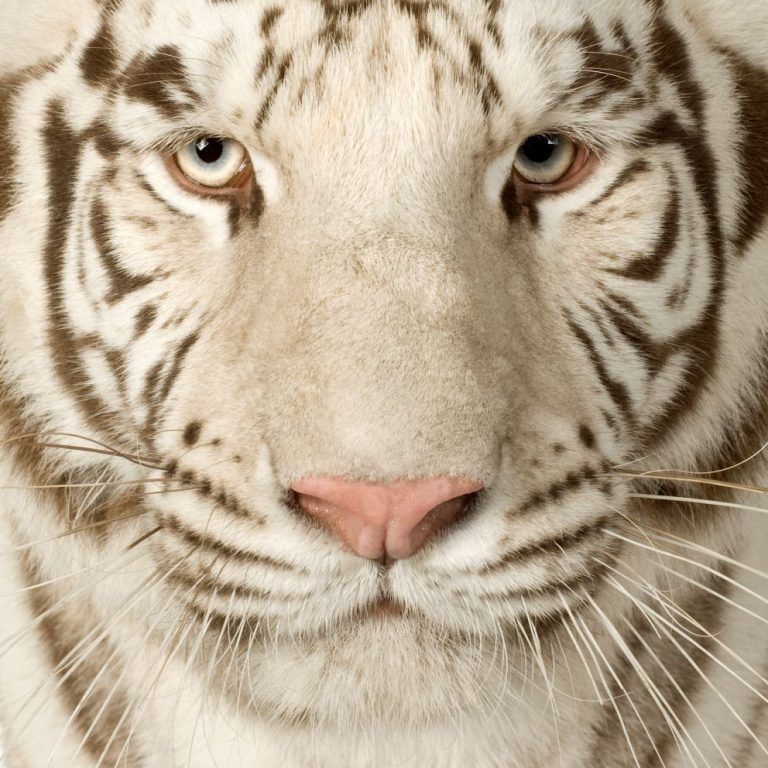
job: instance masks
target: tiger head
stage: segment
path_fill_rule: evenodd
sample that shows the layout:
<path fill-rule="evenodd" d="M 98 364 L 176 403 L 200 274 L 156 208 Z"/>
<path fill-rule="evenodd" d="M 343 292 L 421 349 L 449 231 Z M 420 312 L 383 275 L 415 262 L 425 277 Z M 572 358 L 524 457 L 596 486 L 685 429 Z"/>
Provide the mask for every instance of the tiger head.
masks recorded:
<path fill-rule="evenodd" d="M 767 305 L 760 293 L 768 268 L 755 257 L 765 216 L 766 116 L 754 114 L 766 87 L 738 54 L 722 51 L 719 68 L 702 63 L 716 44 L 714 28 L 687 18 L 684 4 L 561 2 L 237 0 L 122 0 L 88 13 L 62 53 L 15 76 L 0 108 L 7 151 L 0 177 L 3 417 L 9 457 L 25 482 L 106 483 L 102 490 L 49 496 L 45 525 L 85 527 L 83 546 L 102 553 L 138 545 L 153 579 L 146 601 L 169 608 L 219 665 L 210 681 L 258 712 L 322 720 L 350 714 L 417 722 L 479 704 L 478 674 L 495 681 L 487 698 L 505 697 L 498 640 L 520 649 L 597 602 L 608 613 L 621 610 L 620 596 L 605 588 L 607 574 L 629 561 L 652 580 L 653 564 L 623 549 L 622 532 L 652 516 L 670 530 L 688 523 L 641 506 L 619 473 L 626 466 L 710 469 L 747 454 L 735 427 L 751 406 Z M 137 576 L 128 574 L 115 591 L 135 589 Z M 734 108 L 722 113 L 722 94 L 734 94 Z"/>

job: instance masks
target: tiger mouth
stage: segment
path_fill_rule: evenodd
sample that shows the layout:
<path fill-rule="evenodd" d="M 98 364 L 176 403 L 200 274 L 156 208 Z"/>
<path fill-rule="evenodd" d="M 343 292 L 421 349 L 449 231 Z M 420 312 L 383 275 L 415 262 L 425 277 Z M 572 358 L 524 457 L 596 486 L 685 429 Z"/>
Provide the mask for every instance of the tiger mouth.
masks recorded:
<path fill-rule="evenodd" d="M 414 617 L 417 613 L 402 603 L 388 596 L 382 596 L 354 612 L 353 621 L 379 620 L 401 618 Z"/>
<path fill-rule="evenodd" d="M 168 587 L 181 588 L 188 595 L 181 603 L 186 619 L 192 619 L 212 634 L 235 637 L 250 642 L 261 638 L 273 641 L 279 637 L 301 636 L 319 641 L 341 631 L 400 622 L 432 627 L 454 637 L 480 636 L 493 631 L 477 625 L 477 618 L 512 625 L 521 622 L 545 623 L 550 628 L 584 608 L 598 595 L 617 555 L 616 542 L 610 535 L 612 520 L 605 518 L 581 529 L 568 540 L 554 540 L 549 548 L 532 547 L 520 553 L 521 562 L 550 557 L 557 551 L 564 557 L 579 558 L 576 566 L 553 565 L 551 582 L 537 590 L 516 587 L 505 594 L 489 594 L 477 599 L 449 586 L 434 605 L 411 601 L 408 596 L 395 594 L 387 570 L 379 568 L 377 594 L 366 602 L 340 602 L 325 608 L 323 616 L 314 615 L 330 587 L 310 588 L 290 594 L 250 585 L 229 582 L 212 571 L 200 572 L 192 568 L 175 570 L 166 580 Z M 282 603 L 288 614 L 278 616 L 269 608 Z M 499 606 L 503 608 L 504 617 L 497 615 Z M 494 568 L 490 567 L 486 571 L 493 576 Z"/>
<path fill-rule="evenodd" d="M 252 548 L 249 531 L 268 531 L 266 509 L 255 509 L 230 491 L 225 495 L 201 474 L 174 465 L 168 473 L 168 482 L 185 484 L 192 494 L 191 518 L 172 501 L 176 496 L 151 504 L 154 517 L 163 532 L 154 541 L 157 568 L 170 570 L 165 586 L 180 590 L 182 609 L 216 632 L 227 625 L 239 636 L 298 634 L 319 639 L 342 629 L 397 622 L 433 626 L 461 636 L 490 633 L 494 622 L 536 620 L 576 609 L 599 591 L 613 559 L 615 541 L 609 534 L 617 523 L 615 508 L 620 504 L 607 477 L 606 461 L 573 462 L 521 497 L 515 508 L 503 509 L 504 521 L 542 519 L 535 535 L 518 536 L 511 527 L 499 536 L 497 545 L 477 559 L 458 559 L 449 571 L 433 570 L 431 549 L 420 561 L 357 558 L 338 546 L 338 561 L 333 555 L 333 541 L 291 502 L 291 494 L 275 491 L 274 500 L 290 522 L 305 522 L 309 537 L 304 546 L 322 549 L 320 565 L 308 557 L 284 559 L 272 546 Z M 452 530 L 437 536 L 431 544 L 442 548 L 459 546 L 472 524 L 498 504 L 509 504 L 503 492 L 496 497 L 492 488 L 463 500 L 463 517 Z M 200 501 L 213 501 L 222 512 L 218 520 L 195 518 Z M 484 582 L 476 587 L 466 581 L 477 576 Z"/>

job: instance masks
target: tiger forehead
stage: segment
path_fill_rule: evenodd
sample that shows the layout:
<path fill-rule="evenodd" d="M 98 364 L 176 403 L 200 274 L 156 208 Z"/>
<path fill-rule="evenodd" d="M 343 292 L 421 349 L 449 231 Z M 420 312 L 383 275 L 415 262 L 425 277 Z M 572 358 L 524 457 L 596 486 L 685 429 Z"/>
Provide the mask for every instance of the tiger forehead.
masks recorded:
<path fill-rule="evenodd" d="M 507 131 L 518 114 L 541 114 L 552 107 L 557 96 L 588 107 L 596 107 L 604 96 L 634 89 L 632 105 L 642 100 L 643 83 L 635 79 L 646 46 L 642 30 L 649 11 L 643 4 L 628 4 L 634 13 L 624 13 L 626 3 L 620 1 L 611 22 L 597 25 L 578 1 L 543 4 L 433 0 L 354 0 L 344 3 L 327 0 L 290 0 L 286 4 L 253 0 L 195 0 L 181 4 L 176 0 L 126 0 L 104 13 L 102 25 L 81 56 L 82 73 L 91 84 L 118 83 L 129 97 L 146 101 L 167 119 L 176 119 L 214 104 L 223 112 L 252 121 L 258 130 L 269 120 L 280 97 L 289 92 L 291 106 L 350 91 L 359 102 L 379 96 L 379 90 L 362 87 L 361 78 L 380 86 L 387 83 L 414 88 L 421 82 L 433 92 L 436 109 L 451 109 L 450 94 L 476 101 L 484 117 L 502 114 Z M 135 4 L 143 9 L 141 29 L 136 28 Z M 448 93 L 448 104 L 440 101 Z"/>

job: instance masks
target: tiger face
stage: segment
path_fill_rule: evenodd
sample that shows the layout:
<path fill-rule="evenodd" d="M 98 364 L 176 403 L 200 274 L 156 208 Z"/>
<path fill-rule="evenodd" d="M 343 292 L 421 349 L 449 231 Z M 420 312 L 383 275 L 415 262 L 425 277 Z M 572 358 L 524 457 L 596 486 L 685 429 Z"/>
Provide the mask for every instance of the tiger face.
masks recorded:
<path fill-rule="evenodd" d="M 500 674 L 505 664 L 597 602 L 609 617 L 626 610 L 626 599 L 605 589 L 606 573 L 629 561 L 650 579 L 654 566 L 621 544 L 628 518 L 645 519 L 616 469 L 645 456 L 692 468 L 727 455 L 734 409 L 741 407 L 765 308 L 755 291 L 765 267 L 730 267 L 756 246 L 764 219 L 765 146 L 750 158 L 747 113 L 760 101 L 753 70 L 731 50 L 710 66 L 713 44 L 679 7 L 637 1 L 506 3 L 394 0 L 384 2 L 124 0 L 93 10 L 60 56 L 18 77 L 2 112 L 14 144 L 3 181 L 2 361 L 8 431 L 68 433 L 77 452 L 43 446 L 12 461 L 32 477 L 112 481 L 107 489 L 49 505 L 50 525 L 114 523 L 86 544 L 102 555 L 139 537 L 150 584 L 140 611 L 163 608 L 163 625 L 187 628 L 182 645 L 210 661 L 205 684 L 257 716 L 338 725 L 349 720 L 427 724 L 519 700 L 519 687 Z M 753 306 L 750 316 L 723 308 L 734 285 Z M 128 595 L 137 581 L 124 575 L 115 594 Z M 664 519 L 669 531 L 688 522 Z"/>

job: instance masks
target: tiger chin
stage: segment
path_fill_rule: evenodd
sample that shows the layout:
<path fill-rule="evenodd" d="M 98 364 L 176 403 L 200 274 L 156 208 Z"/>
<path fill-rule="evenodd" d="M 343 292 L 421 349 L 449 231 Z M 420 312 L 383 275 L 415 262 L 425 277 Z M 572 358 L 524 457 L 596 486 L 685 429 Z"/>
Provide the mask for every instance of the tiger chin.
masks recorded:
<path fill-rule="evenodd" d="M 768 601 L 766 492 L 768 279 L 768 9 L 760 0 L 732 6 L 721 0 L 491 1 L 471 0 L 129 0 L 25 3 L 11 0 L 0 21 L 0 547 L 0 747 L 8 768 L 408 768 L 759 768 L 768 762 Z"/>

